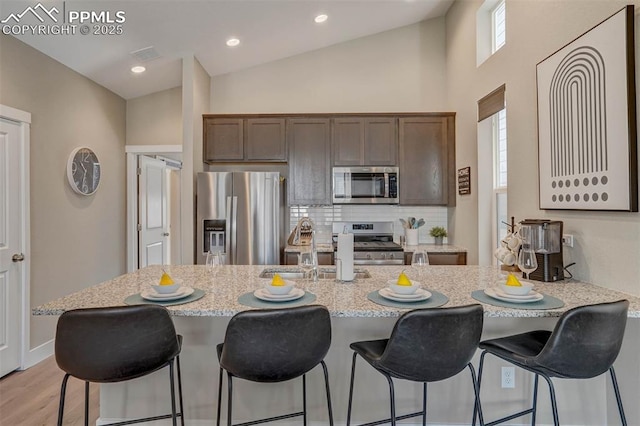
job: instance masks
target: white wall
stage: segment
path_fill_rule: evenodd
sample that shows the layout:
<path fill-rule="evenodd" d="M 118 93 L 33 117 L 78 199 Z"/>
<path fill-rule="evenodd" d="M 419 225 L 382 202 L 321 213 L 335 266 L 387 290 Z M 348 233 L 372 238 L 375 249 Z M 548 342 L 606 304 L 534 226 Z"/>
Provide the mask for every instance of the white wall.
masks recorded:
<path fill-rule="evenodd" d="M 125 101 L 118 96 L 25 44 L 10 36 L 0 35 L 0 103 L 32 113 L 30 167 L 31 195 L 31 306 L 36 306 L 93 285 L 123 273 L 125 269 Z M 95 151 L 101 163 L 102 179 L 97 193 L 87 197 L 76 194 L 67 183 L 66 164 L 71 151 L 78 146 L 87 146 Z M 30 347 L 34 348 L 53 338 L 57 317 L 31 317 Z"/>
<path fill-rule="evenodd" d="M 447 16 L 447 82 L 449 109 L 457 112 L 457 127 L 456 168 L 471 166 L 473 182 L 477 182 L 478 132 L 476 101 L 504 83 L 506 88 L 508 135 L 508 212 L 519 220 L 526 218 L 546 218 L 564 221 L 564 232 L 576 235 L 576 247 L 564 250 L 564 263 L 577 262 L 571 270 L 576 278 L 635 295 L 640 295 L 640 213 L 545 211 L 538 208 L 536 81 L 535 67 L 537 63 L 629 3 L 635 3 L 637 12 L 640 1 L 626 2 L 615 0 L 589 1 L 572 1 L 506 0 L 507 44 L 477 68 L 475 61 L 476 36 L 475 31 L 476 12 L 482 0 L 455 1 Z M 569 424 L 603 424 L 601 402 L 606 400 L 606 414 L 609 424 L 620 424 L 609 381 L 600 379 L 581 384 L 575 381 L 559 381 L 563 387 L 558 388 L 561 422 Z M 631 319 L 628 325 L 622 351 L 616 363 L 616 367 L 629 424 L 639 424 L 640 408 L 636 403 L 640 392 L 640 369 L 638 359 L 640 340 L 640 327 L 637 320 Z M 477 259 L 477 230 L 487 225 L 477 223 L 478 201 L 476 187 L 470 196 L 458 196 L 456 209 L 451 209 L 450 225 L 455 228 L 456 244 L 468 247 L 470 261 Z M 507 395 L 482 393 L 486 421 L 495 419 L 488 411 L 498 415 Z M 541 407 L 549 407 L 545 390 L 540 399 Z M 496 379 L 500 376 L 496 365 L 487 376 Z M 638 37 L 636 30 L 636 58 L 640 59 Z M 522 383 L 523 373 L 516 373 L 516 383 Z M 590 404 L 580 400 L 586 397 L 593 398 Z M 507 327 L 503 334 L 514 332 Z M 516 391 L 523 392 L 518 384 Z"/>
<path fill-rule="evenodd" d="M 507 1 L 507 44 L 494 55 L 477 68 L 475 61 L 475 26 L 476 12 L 483 1 L 456 1 L 447 15 L 447 41 L 448 107 L 457 112 L 457 168 L 472 166 L 472 181 L 477 181 L 477 100 L 506 82 L 509 201 L 509 215 L 519 220 L 526 218 L 545 218 L 564 221 L 564 233 L 575 234 L 576 247 L 564 251 L 565 263 L 577 262 L 571 270 L 576 278 L 640 296 L 640 217 L 639 213 L 568 211 L 547 211 L 538 209 L 538 172 L 537 157 L 536 64 L 547 56 L 620 9 L 627 3 L 640 3 L 614 0 L 590 1 L 565 1 L 543 2 L 532 0 Z M 477 230 L 485 224 L 477 224 L 477 191 L 473 191 L 471 196 L 459 196 L 450 223 L 455 228 L 456 244 L 470 248 L 470 259 L 477 259 L 471 253 L 477 245 Z"/>
<path fill-rule="evenodd" d="M 445 111 L 445 40 L 444 17 L 366 37 L 240 71 L 211 78 L 211 113 L 229 113 L 364 112 Z"/>
<path fill-rule="evenodd" d="M 182 87 L 176 87 L 170 89 L 131 99 L 126 101 L 126 145 L 176 145 L 181 143 L 182 139 Z"/>
<path fill-rule="evenodd" d="M 183 164 L 181 186 L 182 197 L 181 202 L 182 232 L 182 256 L 184 264 L 193 264 L 195 260 L 194 209 L 196 188 L 195 181 L 197 172 L 203 171 L 203 136 L 202 115 L 208 111 L 209 99 L 210 77 L 196 58 L 192 55 L 188 55 L 183 58 L 182 124 L 183 138 Z"/>

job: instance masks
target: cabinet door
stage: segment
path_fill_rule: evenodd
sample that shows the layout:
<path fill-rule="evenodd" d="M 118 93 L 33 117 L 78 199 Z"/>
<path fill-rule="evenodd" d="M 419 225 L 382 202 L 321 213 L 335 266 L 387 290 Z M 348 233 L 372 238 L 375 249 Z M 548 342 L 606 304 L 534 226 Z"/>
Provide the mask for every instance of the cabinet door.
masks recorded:
<path fill-rule="evenodd" d="M 429 117 L 401 118 L 399 122 L 399 166 L 400 170 L 399 183 L 399 196 L 401 205 L 452 205 L 455 201 L 455 196 L 449 192 L 450 180 L 453 184 L 453 178 L 449 175 L 453 173 L 454 163 L 454 155 L 453 122 L 452 117 L 443 116 Z M 449 200 L 450 195 L 453 201 Z"/>
<path fill-rule="evenodd" d="M 365 140 L 365 119 L 357 117 L 340 117 L 333 120 L 332 135 L 333 165 L 338 166 L 355 166 L 364 164 L 365 148 L 364 144 Z"/>
<path fill-rule="evenodd" d="M 204 161 L 209 162 L 239 160 L 243 160 L 244 156 L 243 147 L 244 132 L 242 119 L 218 118 L 204 118 Z"/>
<path fill-rule="evenodd" d="M 285 118 L 251 118 L 246 120 L 245 159 L 251 161 L 286 161 Z"/>
<path fill-rule="evenodd" d="M 374 166 L 393 166 L 397 165 L 397 159 L 398 143 L 396 119 L 391 117 L 373 117 L 365 119 L 365 126 L 364 159 L 363 164 Z"/>
<path fill-rule="evenodd" d="M 288 205 L 331 205 L 330 160 L 330 119 L 318 118 L 294 118 L 287 121 L 287 138 L 289 150 L 289 164 Z"/>
<path fill-rule="evenodd" d="M 397 166 L 397 151 L 398 147 L 396 118 L 391 117 L 338 117 L 333 120 L 332 136 L 333 164 L 337 166 Z"/>

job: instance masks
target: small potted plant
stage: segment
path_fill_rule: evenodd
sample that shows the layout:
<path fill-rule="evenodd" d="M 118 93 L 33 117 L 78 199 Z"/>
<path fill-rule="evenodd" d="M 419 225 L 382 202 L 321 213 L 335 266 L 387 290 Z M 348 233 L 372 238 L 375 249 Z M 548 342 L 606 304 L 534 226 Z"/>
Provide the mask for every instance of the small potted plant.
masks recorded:
<path fill-rule="evenodd" d="M 446 229 L 440 226 L 435 226 L 430 229 L 429 234 L 429 235 L 435 239 L 435 244 L 440 245 L 444 244 L 443 243 L 443 238 L 447 236 L 447 232 Z"/>

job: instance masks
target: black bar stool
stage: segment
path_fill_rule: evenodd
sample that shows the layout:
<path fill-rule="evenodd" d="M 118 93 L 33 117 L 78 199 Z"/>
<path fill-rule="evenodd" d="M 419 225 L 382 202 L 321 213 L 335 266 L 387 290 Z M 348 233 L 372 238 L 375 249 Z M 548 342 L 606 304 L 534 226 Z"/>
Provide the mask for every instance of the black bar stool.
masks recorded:
<path fill-rule="evenodd" d="M 329 312 L 326 307 L 317 305 L 290 308 L 245 311 L 235 315 L 228 324 L 224 342 L 217 346 L 220 369 L 218 396 L 217 425 L 220 426 L 223 370 L 227 371 L 228 393 L 227 426 L 232 426 L 232 378 L 235 377 L 254 382 L 283 382 L 302 376 L 303 392 L 303 411 L 237 424 L 246 426 L 302 416 L 306 426 L 306 373 L 320 364 L 323 368 L 328 409 L 329 424 L 333 426 L 333 420 L 327 368 L 323 360 L 327 353 L 331 342 L 331 325 Z"/>
<path fill-rule="evenodd" d="M 613 364 L 619 353 L 622 343 L 627 320 L 628 300 L 621 301 L 583 306 L 566 311 L 558 320 L 553 332 L 540 330 L 480 342 L 481 353 L 478 382 L 480 387 L 485 355 L 489 353 L 535 374 L 532 407 L 489 423 L 484 423 L 482 410 L 479 411 L 480 423 L 489 426 L 495 425 L 528 414 L 532 415 L 532 426 L 536 418 L 538 379 L 540 375 L 549 385 L 554 425 L 559 425 L 558 413 L 555 392 L 551 378 L 590 379 L 609 371 L 611 376 L 620 416 L 623 425 L 627 425 Z"/>
<path fill-rule="evenodd" d="M 427 383 L 443 380 L 452 377 L 468 367 L 471 373 L 475 397 L 475 408 L 478 403 L 478 392 L 475 371 L 470 361 L 478 347 L 483 325 L 483 307 L 478 304 L 451 308 L 419 309 L 410 311 L 402 315 L 396 323 L 389 339 L 354 342 L 350 346 L 354 351 L 352 362 L 351 378 L 347 419 L 347 426 L 350 425 L 356 361 L 358 354 L 388 380 L 390 395 L 390 418 L 365 424 L 360 426 L 372 426 L 391 422 L 392 426 L 396 426 L 396 421 L 414 417 L 422 416 L 422 424 L 426 426 L 426 409 Z M 423 383 L 423 406 L 421 412 L 396 416 L 393 378 L 403 379 Z"/>
<path fill-rule="evenodd" d="M 171 399 L 171 414 L 114 423 L 110 425 L 123 425 L 170 418 L 176 426 L 178 416 L 184 426 L 181 379 L 179 357 L 182 339 L 176 332 L 168 310 L 162 306 L 152 305 L 136 305 L 117 307 L 82 309 L 68 311 L 62 314 L 58 320 L 55 344 L 55 356 L 58 366 L 66 373 L 62 381 L 58 420 L 58 426 L 63 424 L 66 385 L 70 376 L 85 381 L 85 426 L 88 426 L 89 410 L 89 383 L 111 383 L 125 381 L 145 376 L 167 366 L 169 370 Z M 180 412 L 176 411 L 174 371 L 174 359 L 177 365 Z"/>

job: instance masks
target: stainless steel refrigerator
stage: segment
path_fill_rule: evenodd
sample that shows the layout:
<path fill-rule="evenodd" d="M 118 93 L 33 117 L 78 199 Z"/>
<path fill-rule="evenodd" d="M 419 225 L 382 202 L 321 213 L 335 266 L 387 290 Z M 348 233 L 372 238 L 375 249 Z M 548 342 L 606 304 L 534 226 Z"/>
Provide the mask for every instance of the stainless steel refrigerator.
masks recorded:
<path fill-rule="evenodd" d="M 226 253 L 227 264 L 247 265 L 260 264 L 280 264 L 281 251 L 284 247 L 285 238 L 283 238 L 285 213 L 283 198 L 282 184 L 279 172 L 205 172 L 197 174 L 197 205 L 196 222 L 197 226 L 196 257 L 196 264 L 204 264 L 207 251 L 221 251 Z"/>

